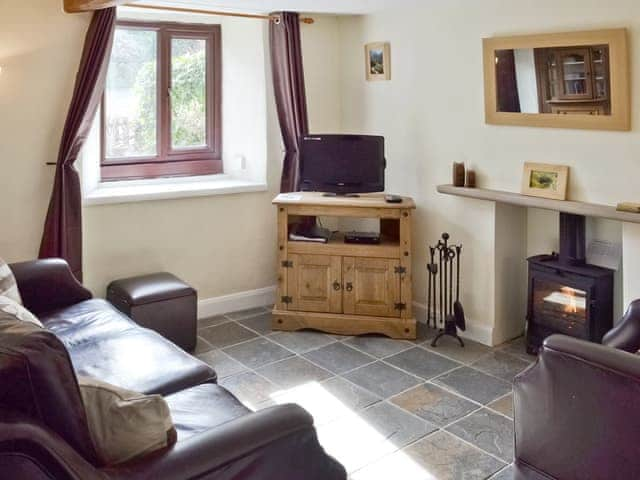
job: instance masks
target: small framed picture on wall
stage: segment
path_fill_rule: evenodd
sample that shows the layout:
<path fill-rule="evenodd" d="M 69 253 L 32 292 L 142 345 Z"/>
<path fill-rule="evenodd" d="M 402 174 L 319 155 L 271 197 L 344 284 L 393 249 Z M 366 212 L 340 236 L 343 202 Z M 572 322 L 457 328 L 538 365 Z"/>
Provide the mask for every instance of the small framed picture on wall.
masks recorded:
<path fill-rule="evenodd" d="M 365 44 L 366 76 L 367 81 L 387 80 L 391 79 L 390 43 L 380 42 Z"/>

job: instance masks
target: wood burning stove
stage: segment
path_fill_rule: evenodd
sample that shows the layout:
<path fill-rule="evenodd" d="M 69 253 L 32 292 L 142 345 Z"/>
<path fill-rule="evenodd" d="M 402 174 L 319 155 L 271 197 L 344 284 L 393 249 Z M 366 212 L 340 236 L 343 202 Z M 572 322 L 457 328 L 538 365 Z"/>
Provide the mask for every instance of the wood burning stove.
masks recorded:
<path fill-rule="evenodd" d="M 585 260 L 585 216 L 560 213 L 560 252 L 549 255 L 540 255 L 529 258 L 529 275 L 527 321 L 527 352 L 536 354 L 546 337 L 556 332 L 595 342 L 600 342 L 605 333 L 613 327 L 613 284 L 614 272 L 609 269 L 587 264 Z"/>

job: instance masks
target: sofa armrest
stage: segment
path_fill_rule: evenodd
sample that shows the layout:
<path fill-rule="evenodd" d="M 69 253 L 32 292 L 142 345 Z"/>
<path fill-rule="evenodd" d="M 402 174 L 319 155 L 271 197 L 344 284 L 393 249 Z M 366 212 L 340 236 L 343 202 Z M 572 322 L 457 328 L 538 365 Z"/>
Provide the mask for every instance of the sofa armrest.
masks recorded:
<path fill-rule="evenodd" d="M 209 431 L 178 442 L 171 448 L 105 471 L 111 478 L 170 480 L 195 479 L 238 480 L 252 478 L 263 480 L 305 479 L 310 480 L 346 480 L 346 473 L 343 467 L 325 453 L 318 441 L 311 416 L 298 405 L 282 405 L 259 411 L 234 420 Z"/>
<path fill-rule="evenodd" d="M 61 259 L 43 259 L 12 264 L 10 267 L 15 276 L 22 299 L 25 307 L 37 316 L 57 309 L 66 307 L 92 298 L 92 294 L 77 281 L 66 262 Z"/>
<path fill-rule="evenodd" d="M 514 405 L 516 460 L 517 470 L 527 470 L 554 478 L 588 478 L 594 480 L 608 480 L 634 478 L 640 469 L 637 441 L 640 430 L 640 410 L 636 407 L 640 399 L 640 357 L 608 347 L 560 335 L 555 335 L 546 339 L 536 364 L 518 376 L 514 382 Z"/>
<path fill-rule="evenodd" d="M 629 306 L 625 314 L 618 324 L 604 336 L 602 343 L 605 345 L 632 353 L 636 353 L 640 348 L 640 300 L 635 300 Z"/>
<path fill-rule="evenodd" d="M 101 479 L 108 480 L 106 476 L 90 464 L 73 449 L 57 434 L 23 414 L 3 409 L 0 413 L 0 478 L 28 478 L 34 480 L 49 480 L 53 478 L 61 480 L 72 480 Z"/>

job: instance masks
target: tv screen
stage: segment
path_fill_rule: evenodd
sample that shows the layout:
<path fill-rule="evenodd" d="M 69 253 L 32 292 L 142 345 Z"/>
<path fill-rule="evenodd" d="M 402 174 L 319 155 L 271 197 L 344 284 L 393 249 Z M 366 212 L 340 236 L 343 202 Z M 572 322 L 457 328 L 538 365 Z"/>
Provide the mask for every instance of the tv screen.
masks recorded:
<path fill-rule="evenodd" d="M 300 176 L 301 182 L 301 190 L 343 194 L 378 192 L 384 191 L 385 185 L 385 170 L 384 137 L 363 135 L 307 135 L 301 138 Z"/>

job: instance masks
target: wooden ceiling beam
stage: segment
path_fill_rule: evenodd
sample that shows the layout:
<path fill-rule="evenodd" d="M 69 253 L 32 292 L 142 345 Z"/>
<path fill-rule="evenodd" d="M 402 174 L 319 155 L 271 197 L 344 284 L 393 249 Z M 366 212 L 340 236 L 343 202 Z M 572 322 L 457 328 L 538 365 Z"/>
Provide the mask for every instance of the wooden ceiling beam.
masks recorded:
<path fill-rule="evenodd" d="M 124 4 L 128 0 L 64 0 L 64 11 L 68 13 L 73 13 L 88 12 L 112 7 Z"/>

